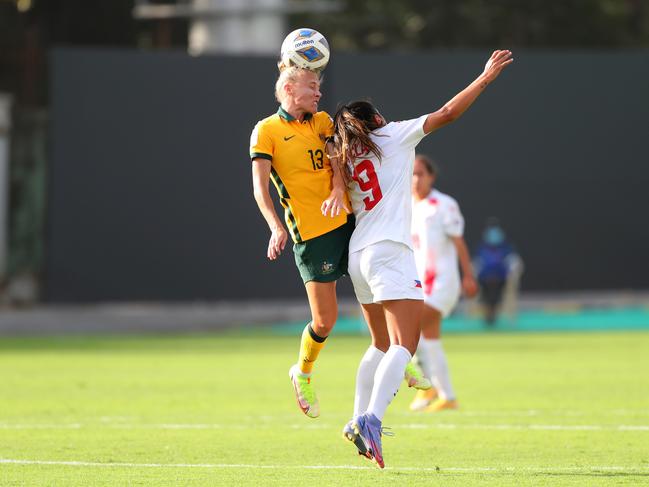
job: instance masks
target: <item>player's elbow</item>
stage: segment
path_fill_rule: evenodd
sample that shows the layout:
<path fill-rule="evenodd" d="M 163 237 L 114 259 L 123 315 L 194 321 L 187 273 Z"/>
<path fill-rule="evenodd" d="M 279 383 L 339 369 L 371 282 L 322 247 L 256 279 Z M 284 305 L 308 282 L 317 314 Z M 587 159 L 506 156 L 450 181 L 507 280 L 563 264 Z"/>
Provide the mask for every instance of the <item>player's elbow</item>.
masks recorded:
<path fill-rule="evenodd" d="M 439 111 L 439 117 L 442 123 L 445 124 L 451 123 L 459 118 L 460 114 L 453 106 L 445 105 Z"/>
<path fill-rule="evenodd" d="M 257 203 L 263 202 L 265 197 L 264 192 L 263 190 L 255 185 L 253 189 L 253 196 Z"/>
<path fill-rule="evenodd" d="M 459 113 L 452 107 L 448 105 L 445 105 L 429 115 L 424 125 L 424 132 L 427 134 L 452 122 L 459 117 Z"/>
<path fill-rule="evenodd" d="M 253 195 L 256 201 L 260 202 L 258 201 L 264 200 L 265 196 L 266 195 L 264 194 L 268 192 L 267 186 L 265 189 L 264 186 L 258 178 L 253 177 Z"/>

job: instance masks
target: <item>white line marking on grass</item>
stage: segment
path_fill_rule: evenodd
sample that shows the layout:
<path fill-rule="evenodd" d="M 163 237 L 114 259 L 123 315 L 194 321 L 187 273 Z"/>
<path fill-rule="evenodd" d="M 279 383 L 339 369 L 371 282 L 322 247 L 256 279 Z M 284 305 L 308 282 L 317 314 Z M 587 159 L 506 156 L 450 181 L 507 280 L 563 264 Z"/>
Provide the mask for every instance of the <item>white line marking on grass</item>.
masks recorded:
<path fill-rule="evenodd" d="M 545 424 L 499 424 L 447 423 L 394 423 L 390 425 L 396 429 L 407 429 L 424 430 L 431 429 L 454 430 L 458 429 L 473 430 L 532 431 L 608 431 L 645 432 L 649 431 L 649 425 L 567 425 Z M 64 424 L 22 424 L 0 423 L 0 429 L 66 429 L 99 428 L 134 430 L 143 429 L 178 430 L 252 430 L 276 425 L 266 424 L 226 424 L 192 423 L 133 424 L 127 423 L 95 424 L 91 423 L 87 424 L 74 423 Z M 308 424 L 297 423 L 286 426 L 296 430 L 322 430 L 336 428 L 340 425 L 326 423 Z"/>
<path fill-rule="evenodd" d="M 553 417 L 577 417 L 595 413 L 599 415 L 629 416 L 645 416 L 649 415 L 649 409 L 624 409 L 602 410 L 572 410 L 550 409 L 546 410 L 538 409 L 531 409 L 527 410 L 458 410 L 451 413 L 458 416 L 499 417 L 542 417 L 546 416 Z M 406 412 L 400 412 L 394 411 L 391 415 L 402 417 L 411 417 L 418 413 Z"/>
<path fill-rule="evenodd" d="M 275 470 L 288 469 L 293 470 L 297 469 L 312 470 L 376 470 L 376 467 L 351 465 L 277 465 L 233 464 L 214 464 L 206 463 L 202 464 L 180 463 L 165 464 L 161 463 L 100 462 L 71 461 L 34 460 L 16 459 L 0 459 L 0 464 L 25 465 L 43 465 L 85 467 L 142 468 L 193 468 L 216 469 L 271 469 Z M 400 471 L 451 473 L 492 473 L 496 474 L 509 473 L 588 473 L 594 473 L 600 471 L 609 471 L 631 473 L 640 473 L 649 472 L 649 465 L 643 466 L 608 466 L 530 467 L 397 467 L 386 466 L 385 470 Z"/>
<path fill-rule="evenodd" d="M 467 429 L 490 430 L 526 430 L 559 431 L 649 431 L 649 426 L 645 425 L 562 425 L 540 424 L 455 424 L 444 423 L 436 424 L 414 424 L 395 424 L 393 428 L 416 429 Z"/>
<path fill-rule="evenodd" d="M 528 431 L 532 430 L 551 431 L 649 431 L 649 426 L 645 425 L 563 425 L 541 424 L 472 424 L 450 423 L 438 423 L 434 424 L 424 423 L 394 423 L 389 425 L 395 429 L 416 429 L 420 430 L 433 429 L 447 429 L 451 430 L 458 429 L 487 430 L 514 430 Z M 334 428 L 334 425 L 321 424 L 291 425 L 291 429 L 327 429 Z"/>
<path fill-rule="evenodd" d="M 111 425 L 111 428 L 122 429 L 140 428 L 149 429 L 200 429 L 253 429 L 245 425 L 237 424 L 224 425 L 220 424 L 174 424 L 166 423 L 164 424 L 143 424 L 139 425 L 125 424 L 117 424 Z"/>
<path fill-rule="evenodd" d="M 619 430 L 626 431 L 649 431 L 649 426 L 643 425 L 622 425 L 618 427 Z"/>
<path fill-rule="evenodd" d="M 0 429 L 79 429 L 83 427 L 83 425 L 78 423 L 62 424 L 18 424 L 0 423 Z"/>

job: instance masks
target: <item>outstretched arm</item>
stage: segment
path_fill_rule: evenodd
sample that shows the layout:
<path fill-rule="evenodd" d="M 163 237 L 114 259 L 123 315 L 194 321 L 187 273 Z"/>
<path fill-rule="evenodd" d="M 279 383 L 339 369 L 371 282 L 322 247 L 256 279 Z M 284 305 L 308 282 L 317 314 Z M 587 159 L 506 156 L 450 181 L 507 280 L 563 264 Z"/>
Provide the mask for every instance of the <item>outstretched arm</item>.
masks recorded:
<path fill-rule="evenodd" d="M 271 235 L 268 246 L 267 257 L 271 260 L 275 260 L 281 253 L 287 243 L 288 235 L 281 220 L 279 218 L 275 210 L 269 191 L 269 183 L 271 167 L 271 163 L 268 159 L 256 158 L 252 162 L 252 168 L 254 196 L 259 208 L 271 231 Z"/>
<path fill-rule="evenodd" d="M 435 112 L 429 114 L 423 126 L 424 133 L 428 134 L 433 131 L 441 127 L 458 119 L 471 105 L 483 91 L 500 73 L 504 68 L 513 62 L 511 51 L 505 50 L 498 50 L 493 52 L 486 64 L 483 73 L 464 89 L 449 101 L 441 108 Z"/>

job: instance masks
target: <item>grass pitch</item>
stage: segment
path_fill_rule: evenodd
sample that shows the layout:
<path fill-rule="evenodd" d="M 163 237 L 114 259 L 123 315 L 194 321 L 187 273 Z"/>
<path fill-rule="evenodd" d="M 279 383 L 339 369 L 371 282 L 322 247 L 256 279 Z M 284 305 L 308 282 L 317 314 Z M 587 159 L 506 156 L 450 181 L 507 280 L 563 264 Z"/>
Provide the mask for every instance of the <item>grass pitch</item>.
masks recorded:
<path fill-rule="evenodd" d="M 462 410 L 429 415 L 406 410 L 413 393 L 404 386 L 388 411 L 384 423 L 392 427 L 397 436 L 383 439 L 386 468 L 383 472 L 355 454 L 351 445 L 341 439 L 340 430 L 351 414 L 355 369 L 368 343 L 367 337 L 332 335 L 319 360 L 314 378 L 321 402 L 321 417 L 315 421 L 302 416 L 296 405 L 286 371 L 296 358 L 298 339 L 263 331 L 205 335 L 141 337 L 73 337 L 0 339 L 0 486 L 230 485 L 442 485 L 446 486 L 607 485 L 649 485 L 649 332 L 486 334 L 446 336 L 445 345 Z"/>

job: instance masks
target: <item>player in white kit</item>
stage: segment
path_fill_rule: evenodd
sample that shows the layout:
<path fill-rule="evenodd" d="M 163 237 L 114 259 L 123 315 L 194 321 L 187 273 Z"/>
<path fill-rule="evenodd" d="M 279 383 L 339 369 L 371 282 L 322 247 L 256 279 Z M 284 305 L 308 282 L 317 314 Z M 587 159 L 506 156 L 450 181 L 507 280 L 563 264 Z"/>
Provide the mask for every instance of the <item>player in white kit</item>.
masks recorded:
<path fill-rule="evenodd" d="M 476 295 L 478 288 L 473 273 L 469 251 L 463 237 L 464 219 L 456 200 L 433 187 L 439 170 L 432 160 L 420 153 L 415 159 L 412 188 L 413 200 L 412 238 L 418 272 L 422 281 L 425 305 L 421 323 L 422 334 L 417 349 L 416 356 L 425 376 L 433 383 L 434 388 L 419 391 L 410 406 L 411 410 L 426 410 L 432 412 L 448 409 L 457 409 L 458 405 L 451 382 L 448 365 L 441 341 L 441 321 L 451 313 L 458 302 L 462 289 L 469 298 Z M 462 270 L 462 278 L 459 273 L 458 259 Z"/>
<path fill-rule="evenodd" d="M 416 146 L 424 136 L 458 118 L 513 59 L 510 51 L 494 51 L 480 76 L 437 111 L 406 121 L 388 123 L 370 102 L 355 102 L 340 108 L 334 118 L 336 162 L 345 170 L 356 223 L 349 245 L 349 274 L 372 337 L 372 342 L 358 368 L 353 419 L 343 429 L 344 436 L 356 445 L 360 453 L 372 459 L 380 468 L 384 467 L 381 442 L 383 416 L 403 379 L 406 366 L 417 348 L 420 334 L 420 319 L 423 308 L 422 285 L 418 277 L 411 241 L 411 185 Z"/>

